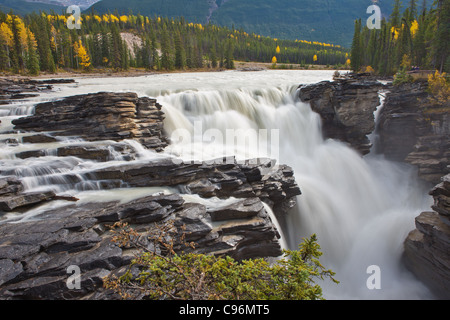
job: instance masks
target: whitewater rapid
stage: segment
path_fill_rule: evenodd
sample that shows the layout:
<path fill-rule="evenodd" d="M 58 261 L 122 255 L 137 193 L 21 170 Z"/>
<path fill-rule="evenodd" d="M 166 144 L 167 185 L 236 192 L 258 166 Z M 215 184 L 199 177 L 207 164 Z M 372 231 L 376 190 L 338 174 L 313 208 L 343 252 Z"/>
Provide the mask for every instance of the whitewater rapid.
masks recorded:
<path fill-rule="evenodd" d="M 276 156 L 277 163 L 290 165 L 294 170 L 296 180 L 302 192 L 297 205 L 285 218 L 276 222 L 282 230 L 284 245 L 295 250 L 303 238 L 315 233 L 324 253 L 321 259 L 323 265 L 335 271 L 340 284 L 322 283 L 325 299 L 421 299 L 432 298 L 428 290 L 401 265 L 403 241 L 414 226 L 414 218 L 431 206 L 431 199 L 427 194 L 429 186 L 419 183 L 415 169 L 407 165 L 390 162 L 379 155 L 370 155 L 363 157 L 343 143 L 323 138 L 320 118 L 306 103 L 300 102 L 296 95 L 299 84 L 315 83 L 324 80 L 331 80 L 332 71 L 266 71 L 248 73 L 236 72 L 158 75 L 135 78 L 78 79 L 78 84 L 61 86 L 54 92 L 39 99 L 55 99 L 70 95 L 103 91 L 125 92 L 130 91 L 156 98 L 166 112 L 165 129 L 169 138 L 181 130 L 190 138 L 175 140 L 161 156 L 142 149 L 133 142 L 133 147 L 140 150 L 139 161 L 166 155 L 181 157 L 187 161 L 212 159 L 232 155 L 239 159 Z M 76 172 L 82 179 L 83 173 L 94 167 L 107 165 L 71 158 L 63 160 L 52 155 L 36 160 L 18 161 L 7 149 L 0 161 L 25 177 L 30 189 L 42 187 L 42 183 L 58 185 L 60 174 Z M 227 133 L 245 129 L 252 132 L 266 133 L 258 135 L 258 144 L 223 140 L 217 137 L 227 137 Z M 17 106 L 8 113 L 3 108 L 0 140 L 11 134 L 1 134 L 7 130 L 9 121 L 23 114 L 31 114 L 34 108 Z M 367 268 L 373 265 L 380 267 L 381 289 L 370 290 L 366 284 L 368 277 Z M 91 186 L 88 191 L 78 186 L 76 195 L 88 200 L 100 196 L 107 196 L 108 192 Z M 50 170 L 55 179 L 35 182 L 35 173 L 29 170 Z M 137 197 L 139 190 L 129 190 L 122 195 L 130 198 L 130 191 Z M 52 161 L 52 168 L 38 161 Z M 28 148 L 24 144 L 18 148 Z"/>

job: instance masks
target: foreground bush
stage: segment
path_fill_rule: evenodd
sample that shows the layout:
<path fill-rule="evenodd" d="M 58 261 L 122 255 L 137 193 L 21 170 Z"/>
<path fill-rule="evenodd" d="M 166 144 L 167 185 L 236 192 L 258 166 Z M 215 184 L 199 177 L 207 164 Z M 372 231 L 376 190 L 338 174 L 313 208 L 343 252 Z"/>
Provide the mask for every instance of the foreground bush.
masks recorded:
<path fill-rule="evenodd" d="M 279 300 L 311 300 L 322 299 L 322 289 L 315 281 L 330 278 L 333 282 L 338 283 L 333 277 L 335 273 L 330 270 L 326 270 L 320 263 L 318 259 L 322 254 L 315 234 L 304 240 L 297 251 L 285 250 L 282 258 L 273 265 L 263 259 L 254 259 L 242 261 L 237 261 L 227 256 L 221 257 L 195 253 L 176 253 L 175 248 L 181 244 L 188 248 L 194 248 L 193 243 L 184 243 L 184 234 L 175 241 L 178 231 L 171 225 L 159 226 L 150 238 L 143 238 L 137 232 L 126 225 L 121 225 L 119 230 L 116 225 L 114 241 L 121 246 L 129 248 L 140 248 L 139 252 L 126 273 L 119 277 L 111 276 L 104 279 L 105 287 L 116 292 L 124 299 L 213 300 L 266 300 L 270 299 Z"/>

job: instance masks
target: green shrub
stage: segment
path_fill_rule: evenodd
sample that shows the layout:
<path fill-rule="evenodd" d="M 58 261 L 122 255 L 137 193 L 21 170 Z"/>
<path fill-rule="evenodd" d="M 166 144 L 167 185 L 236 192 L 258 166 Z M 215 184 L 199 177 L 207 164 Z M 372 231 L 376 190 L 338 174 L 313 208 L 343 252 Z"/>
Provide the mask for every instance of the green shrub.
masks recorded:
<path fill-rule="evenodd" d="M 142 249 L 133 261 L 127 272 L 120 277 L 110 276 L 104 279 L 105 287 L 113 290 L 124 299 L 160 299 L 169 300 L 173 299 L 194 300 L 313 300 L 323 299 L 322 290 L 315 280 L 328 278 L 337 283 L 339 282 L 332 277 L 336 274 L 330 270 L 326 270 L 320 263 L 318 259 L 322 254 L 315 235 L 304 240 L 297 251 L 285 250 L 282 258 L 273 265 L 263 259 L 253 259 L 241 261 L 237 261 L 228 256 L 217 256 L 194 253 L 177 253 L 174 249 L 180 242 L 173 242 L 174 236 L 169 233 L 179 234 L 172 226 L 162 228 L 160 232 L 154 232 L 149 240 L 153 243 L 154 250 L 148 250 L 140 244 L 142 238 L 134 230 L 123 224 L 120 231 L 115 234 L 114 241 L 122 246 L 128 247 L 132 246 Z M 189 250 L 194 248 L 193 243 L 183 243 Z M 181 235 L 181 242 L 185 241 Z"/>

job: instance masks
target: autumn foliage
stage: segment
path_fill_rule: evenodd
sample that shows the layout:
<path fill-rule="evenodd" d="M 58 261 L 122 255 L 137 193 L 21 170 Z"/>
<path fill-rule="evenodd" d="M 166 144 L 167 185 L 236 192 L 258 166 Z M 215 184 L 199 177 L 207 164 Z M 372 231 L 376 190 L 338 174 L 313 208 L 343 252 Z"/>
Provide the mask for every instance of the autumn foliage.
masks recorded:
<path fill-rule="evenodd" d="M 314 55 L 324 65 L 345 65 L 347 50 L 337 45 L 305 40 L 281 40 L 248 33 L 241 29 L 219 27 L 211 24 L 205 25 L 185 21 L 184 18 L 174 19 L 159 17 L 150 18 L 141 15 L 99 14 L 92 12 L 88 14 L 82 14 L 77 23 L 81 24 L 81 29 L 69 29 L 67 25 L 70 15 L 35 13 L 22 17 L 12 14 L 5 14 L 0 11 L 0 71 L 11 73 L 24 73 L 55 72 L 59 70 L 81 70 L 85 71 L 107 69 L 115 71 L 139 68 L 150 70 L 179 70 L 209 68 L 234 69 L 234 60 L 270 63 L 275 54 L 279 64 L 312 64 Z"/>

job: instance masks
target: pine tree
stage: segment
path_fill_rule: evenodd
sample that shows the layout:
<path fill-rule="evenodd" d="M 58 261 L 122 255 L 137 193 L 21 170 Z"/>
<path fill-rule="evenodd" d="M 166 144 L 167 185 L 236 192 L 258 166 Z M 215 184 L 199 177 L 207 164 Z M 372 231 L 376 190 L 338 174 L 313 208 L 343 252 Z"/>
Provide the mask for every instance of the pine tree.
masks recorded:
<path fill-rule="evenodd" d="M 106 67 L 108 66 L 111 60 L 111 39 L 110 34 L 106 31 L 105 27 L 101 33 L 101 44 L 102 60 L 102 64 L 105 68 Z"/>
<path fill-rule="evenodd" d="M 444 68 L 448 59 L 450 50 L 450 44 L 449 46 L 450 38 L 450 1 L 438 0 L 437 15 L 437 26 L 435 36 L 433 43 L 435 54 L 435 61 L 436 67 L 440 72 L 449 71 Z"/>
<path fill-rule="evenodd" d="M 393 27 L 399 27 L 401 23 L 400 19 L 401 1 L 402 0 L 395 0 L 393 10 L 390 17 L 390 21 Z"/>
<path fill-rule="evenodd" d="M 48 30 L 47 25 L 48 27 L 48 22 L 46 17 L 40 14 L 35 20 L 35 24 L 32 25 L 32 31 L 35 35 L 37 42 L 40 62 L 41 70 L 44 71 L 48 71 L 52 73 L 56 72 L 56 67 L 53 58 L 50 47 L 50 42 Z"/>
<path fill-rule="evenodd" d="M 129 51 L 128 46 L 125 40 L 122 41 L 121 60 L 121 68 L 124 70 L 128 70 L 130 65 L 130 55 Z"/>
<path fill-rule="evenodd" d="M 360 35 L 361 31 L 361 20 L 356 20 L 355 23 L 355 28 L 354 35 L 351 48 L 351 69 L 356 72 L 360 71 L 361 65 L 362 52 Z"/>
<path fill-rule="evenodd" d="M 23 40 L 21 36 L 22 28 L 22 23 L 19 17 L 11 14 L 10 25 L 13 38 L 13 45 L 12 56 L 11 61 L 12 59 L 12 65 L 14 73 L 18 73 L 23 70 L 25 66 L 23 57 L 24 45 Z"/>
<path fill-rule="evenodd" d="M 409 10 L 409 14 L 408 21 L 413 21 L 417 19 L 417 12 L 418 14 L 417 5 L 417 0 L 410 0 Z"/>
<path fill-rule="evenodd" d="M 225 54 L 225 68 L 228 69 L 233 69 L 235 68 L 234 64 L 234 60 L 233 53 L 234 49 L 233 44 L 231 40 L 228 40 L 228 41 Z"/>
<path fill-rule="evenodd" d="M 122 68 L 123 67 L 123 63 L 122 59 L 124 58 L 123 47 L 122 39 L 119 32 L 118 27 L 114 24 L 112 24 L 111 29 L 111 52 L 110 54 L 112 67 L 116 70 L 118 70 Z"/>
<path fill-rule="evenodd" d="M 160 63 L 160 57 L 157 48 L 157 40 L 156 35 L 152 28 L 150 32 L 151 49 L 152 59 L 152 63 L 150 66 L 150 68 L 159 70 L 161 68 Z"/>
<path fill-rule="evenodd" d="M 186 66 L 186 55 L 184 47 L 182 41 L 181 36 L 178 32 L 175 36 L 175 68 L 180 69 L 184 69 Z"/>
<path fill-rule="evenodd" d="M 172 56 L 172 50 L 169 37 L 166 29 L 165 26 L 162 32 L 161 45 L 161 53 L 162 51 L 161 60 L 161 68 L 165 69 L 166 70 L 172 70 L 174 65 L 173 59 Z"/>
<path fill-rule="evenodd" d="M 210 53 L 211 67 L 215 69 L 218 65 L 217 52 L 216 54 L 215 44 L 214 44 L 211 46 Z"/>
<path fill-rule="evenodd" d="M 39 75 L 40 71 L 39 60 L 36 49 L 37 45 L 35 38 L 33 34 L 30 30 L 27 30 L 27 67 L 28 71 L 31 75 L 35 76 Z"/>

